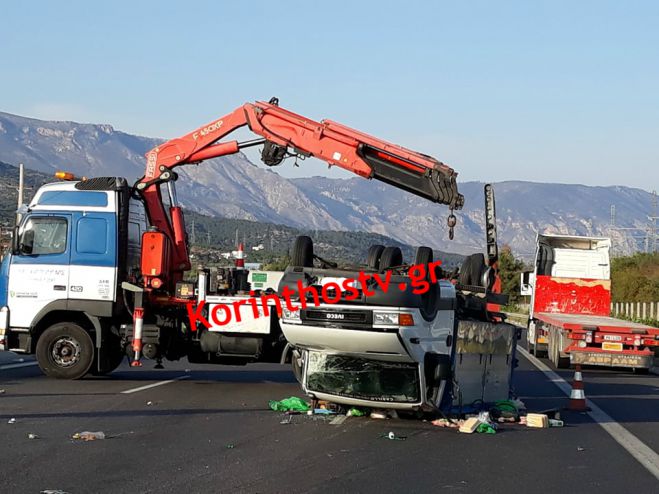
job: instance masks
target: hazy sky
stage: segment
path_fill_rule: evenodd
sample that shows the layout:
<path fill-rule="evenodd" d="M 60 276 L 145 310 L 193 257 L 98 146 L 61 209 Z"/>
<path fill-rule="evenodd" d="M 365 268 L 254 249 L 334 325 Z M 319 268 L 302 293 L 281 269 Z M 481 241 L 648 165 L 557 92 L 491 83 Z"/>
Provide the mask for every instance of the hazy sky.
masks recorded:
<path fill-rule="evenodd" d="M 456 168 L 462 180 L 498 181 L 512 179 L 609 185 L 616 184 L 659 190 L 659 2 L 655 1 L 403 1 L 289 1 L 141 2 L 37 1 L 3 3 L 0 13 L 0 110 L 39 118 L 113 124 L 117 129 L 149 136 L 175 137 L 233 110 L 244 102 L 278 96 L 282 106 L 312 118 L 329 118 L 434 156 Z M 277 170 L 285 176 L 328 174 L 325 164 L 305 162 L 301 168 L 281 167 Z"/>

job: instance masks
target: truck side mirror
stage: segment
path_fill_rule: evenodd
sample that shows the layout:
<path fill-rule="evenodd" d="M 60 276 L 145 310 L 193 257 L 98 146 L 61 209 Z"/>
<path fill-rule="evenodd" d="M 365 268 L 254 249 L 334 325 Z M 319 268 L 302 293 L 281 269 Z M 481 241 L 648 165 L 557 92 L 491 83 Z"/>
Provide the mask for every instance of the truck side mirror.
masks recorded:
<path fill-rule="evenodd" d="M 528 271 L 520 273 L 520 295 L 525 296 L 531 296 L 533 288 L 531 282 L 531 277 L 534 272 Z"/>
<path fill-rule="evenodd" d="M 18 225 L 13 228 L 11 242 L 11 251 L 14 255 L 19 253 L 19 229 Z"/>
<path fill-rule="evenodd" d="M 18 249 L 20 254 L 28 255 L 32 254 L 33 250 L 34 240 L 34 230 L 30 229 L 24 231 L 20 238 L 19 243 Z"/>

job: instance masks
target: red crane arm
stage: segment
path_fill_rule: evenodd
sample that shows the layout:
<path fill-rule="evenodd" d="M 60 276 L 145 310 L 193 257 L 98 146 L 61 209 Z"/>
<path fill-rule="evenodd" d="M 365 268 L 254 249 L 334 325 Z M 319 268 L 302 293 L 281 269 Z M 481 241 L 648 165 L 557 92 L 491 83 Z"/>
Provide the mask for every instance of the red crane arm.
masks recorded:
<path fill-rule="evenodd" d="M 265 163 L 272 166 L 280 164 L 285 157 L 293 155 L 312 156 L 366 178 L 381 180 L 435 202 L 460 210 L 464 200 L 457 188 L 455 171 L 434 158 L 379 139 L 329 120 L 318 122 L 279 107 L 275 99 L 271 103 L 259 102 L 245 104 L 227 115 L 197 129 L 182 137 L 165 142 L 148 152 L 145 176 L 135 184 L 144 199 L 151 224 L 164 233 L 173 247 L 170 270 L 173 281 L 177 281 L 190 266 L 182 212 L 176 201 L 173 185 L 176 175 L 171 170 L 178 166 L 236 153 L 242 148 L 265 143 L 262 157 Z M 264 139 L 242 143 L 235 141 L 217 142 L 244 125 Z M 168 183 L 171 204 L 168 216 L 163 204 L 160 187 L 162 183 Z"/>

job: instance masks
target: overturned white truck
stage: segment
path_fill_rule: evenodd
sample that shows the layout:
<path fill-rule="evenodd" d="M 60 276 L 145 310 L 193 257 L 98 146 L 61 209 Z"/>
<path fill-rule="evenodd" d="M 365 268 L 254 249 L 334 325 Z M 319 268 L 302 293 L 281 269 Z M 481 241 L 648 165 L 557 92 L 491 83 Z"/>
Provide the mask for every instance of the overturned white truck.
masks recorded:
<path fill-rule="evenodd" d="M 498 283 L 496 267 L 496 231 L 489 228 L 487 264 L 483 254 L 469 255 L 463 263 L 460 274 L 451 278 L 433 259 L 433 251 L 427 247 L 418 248 L 413 262 L 405 262 L 399 247 L 372 246 L 368 253 L 366 266 L 339 267 L 314 255 L 310 237 L 297 237 L 292 254 L 292 264 L 285 272 L 279 287 L 297 291 L 297 310 L 283 309 L 281 324 L 283 334 L 291 347 L 294 372 L 304 391 L 313 398 L 351 406 L 387 408 L 412 411 L 451 410 L 467 411 L 480 408 L 481 404 L 510 398 L 518 328 L 508 324 L 496 305 L 506 302 L 507 297 L 496 292 Z"/>

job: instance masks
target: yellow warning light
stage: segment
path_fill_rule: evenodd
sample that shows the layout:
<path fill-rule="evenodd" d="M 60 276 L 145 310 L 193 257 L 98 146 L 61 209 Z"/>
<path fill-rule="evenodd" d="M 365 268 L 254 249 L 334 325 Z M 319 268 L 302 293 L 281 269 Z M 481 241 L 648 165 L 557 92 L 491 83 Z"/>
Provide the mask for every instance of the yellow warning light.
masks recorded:
<path fill-rule="evenodd" d="M 70 181 L 76 180 L 76 177 L 71 173 L 62 171 L 58 171 L 55 173 L 55 177 L 61 180 L 65 180 Z"/>

